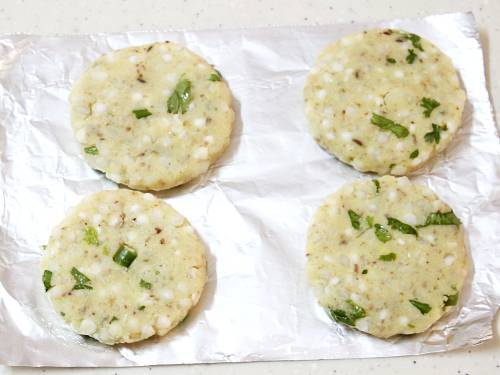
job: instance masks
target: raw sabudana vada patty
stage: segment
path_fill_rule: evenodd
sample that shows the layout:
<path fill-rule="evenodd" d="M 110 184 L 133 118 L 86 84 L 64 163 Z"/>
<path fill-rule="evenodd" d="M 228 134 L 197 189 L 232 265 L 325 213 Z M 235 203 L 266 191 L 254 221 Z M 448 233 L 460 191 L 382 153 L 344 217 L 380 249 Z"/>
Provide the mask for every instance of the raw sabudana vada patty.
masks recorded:
<path fill-rule="evenodd" d="M 106 344 L 129 343 L 145 339 L 156 334 L 163 336 L 185 318 L 191 308 L 198 302 L 206 280 L 206 262 L 204 245 L 187 220 L 167 204 L 151 195 L 128 190 L 116 190 L 96 193 L 87 197 L 53 230 L 41 263 L 43 285 L 53 306 L 77 333 L 90 336 Z"/>
<path fill-rule="evenodd" d="M 234 120 L 234 113 L 231 107 L 231 94 L 220 73 L 200 57 L 180 45 L 170 42 L 164 42 L 117 50 L 99 58 L 91 65 L 74 86 L 70 96 L 71 108 L 71 119 L 77 140 L 87 161 L 93 168 L 105 172 L 109 179 L 135 189 L 150 190 L 167 189 L 185 183 L 207 171 L 210 165 L 221 155 L 228 145 Z"/>
<path fill-rule="evenodd" d="M 461 223 L 449 206 L 444 203 L 427 187 L 410 183 L 406 177 L 398 178 L 386 176 L 376 180 L 364 180 L 346 184 L 340 190 L 328 197 L 316 213 L 309 228 L 307 244 L 307 269 L 308 277 L 321 306 L 325 307 L 334 321 L 351 326 L 375 336 L 385 338 L 398 334 L 411 334 L 425 331 L 449 309 L 456 305 L 467 273 L 467 260 Z"/>
<path fill-rule="evenodd" d="M 320 146 L 344 162 L 363 172 L 372 172 L 382 175 L 386 174 L 403 175 L 418 168 L 432 157 L 446 148 L 459 128 L 466 95 L 461 88 L 457 74 L 450 59 L 433 44 L 417 35 L 398 30 L 371 30 L 345 37 L 327 47 L 319 56 L 307 80 L 304 91 L 306 112 L 313 136 Z"/>

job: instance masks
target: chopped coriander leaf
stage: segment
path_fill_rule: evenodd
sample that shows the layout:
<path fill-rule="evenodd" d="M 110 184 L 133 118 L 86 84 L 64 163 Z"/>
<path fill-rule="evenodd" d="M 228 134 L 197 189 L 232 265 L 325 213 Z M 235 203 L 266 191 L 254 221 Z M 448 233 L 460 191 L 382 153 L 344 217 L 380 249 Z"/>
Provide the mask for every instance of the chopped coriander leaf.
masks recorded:
<path fill-rule="evenodd" d="M 444 304 L 444 306 L 453 306 L 457 305 L 459 296 L 459 292 L 457 291 L 455 294 L 451 295 L 445 295 Z"/>
<path fill-rule="evenodd" d="M 367 216 L 366 219 L 367 224 L 369 228 L 372 228 L 374 224 L 374 217 L 372 216 Z"/>
<path fill-rule="evenodd" d="M 119 320 L 118 319 L 116 316 L 113 316 L 109 322 L 110 325 L 112 322 Z"/>
<path fill-rule="evenodd" d="M 142 305 L 138 307 L 138 310 L 144 310 L 146 306 L 144 305 Z"/>
<path fill-rule="evenodd" d="M 455 225 L 458 227 L 461 223 L 460 219 L 451 211 L 443 213 L 438 211 L 428 215 L 424 224 L 422 225 L 417 225 L 417 229 L 418 228 L 426 227 L 430 225 Z"/>
<path fill-rule="evenodd" d="M 434 143 L 439 144 L 441 139 L 440 134 L 441 131 L 447 131 L 447 127 L 446 125 L 442 126 L 438 126 L 438 125 L 433 123 L 432 126 L 432 131 L 425 134 L 424 137 L 425 141 L 429 143 L 436 142 Z"/>
<path fill-rule="evenodd" d="M 408 301 L 420 311 L 422 315 L 426 314 L 432 310 L 432 307 L 428 304 L 424 303 L 414 299 L 412 299 Z"/>
<path fill-rule="evenodd" d="M 380 255 L 378 259 L 382 261 L 389 262 L 387 261 L 392 261 L 396 260 L 397 256 L 395 253 L 392 252 L 387 254 L 381 255 Z"/>
<path fill-rule="evenodd" d="M 354 326 L 356 324 L 355 323 L 351 317 L 343 310 L 339 309 L 335 309 L 329 308 L 329 311 L 331 316 L 336 322 L 343 323 L 350 326 Z"/>
<path fill-rule="evenodd" d="M 113 261 L 121 266 L 128 268 L 129 268 L 132 263 L 136 258 L 137 256 L 137 252 L 131 247 L 124 243 L 122 243 L 119 247 L 118 249 L 113 256 Z"/>
<path fill-rule="evenodd" d="M 210 75 L 208 79 L 213 82 L 221 81 L 222 80 L 222 76 L 220 72 L 218 70 L 214 70 L 216 71 Z"/>
<path fill-rule="evenodd" d="M 399 231 L 405 234 L 407 234 L 414 235 L 418 237 L 418 233 L 415 228 L 414 228 L 410 225 L 400 221 L 397 219 L 390 217 L 388 217 L 388 224 L 391 228 Z"/>
<path fill-rule="evenodd" d="M 407 128 L 383 116 L 373 113 L 372 112 L 371 123 L 377 126 L 381 129 L 391 131 L 398 138 L 403 138 L 408 136 L 409 132 Z"/>
<path fill-rule="evenodd" d="M 98 246 L 99 244 L 98 235 L 97 231 L 94 227 L 90 226 L 86 226 L 84 229 L 84 240 L 87 244 L 92 245 Z"/>
<path fill-rule="evenodd" d="M 377 195 L 380 191 L 380 183 L 377 179 L 373 179 L 372 182 L 374 183 L 376 190 Z"/>
<path fill-rule="evenodd" d="M 418 157 L 419 153 L 419 150 L 417 149 L 415 150 L 411 153 L 409 157 L 410 159 L 414 159 Z"/>
<path fill-rule="evenodd" d="M 60 312 L 61 316 L 65 317 L 63 316 L 67 315 L 63 312 Z"/>
<path fill-rule="evenodd" d="M 413 64 L 417 56 L 414 51 L 413 49 L 408 49 L 408 56 L 407 54 L 406 59 L 407 63 L 412 64 Z"/>
<path fill-rule="evenodd" d="M 351 300 L 347 300 L 346 302 L 350 305 L 351 309 L 351 314 L 350 312 L 351 317 L 355 320 L 362 318 L 366 316 L 366 313 L 364 309 L 355 303 Z"/>
<path fill-rule="evenodd" d="M 362 272 L 362 274 L 367 274 L 368 272 L 367 268 L 366 270 L 365 268 Z"/>
<path fill-rule="evenodd" d="M 74 267 L 73 267 L 70 272 L 71 274 L 74 278 L 76 282 L 76 283 L 73 287 L 74 290 L 85 289 L 93 289 L 93 287 L 87 284 L 91 282 L 89 278 Z"/>
<path fill-rule="evenodd" d="M 421 51 L 424 51 L 422 46 L 421 43 L 421 37 L 415 34 L 411 33 L 407 33 L 403 35 L 404 38 L 408 40 L 412 43 L 413 47 Z"/>
<path fill-rule="evenodd" d="M 152 284 L 151 283 L 146 281 L 142 279 L 140 281 L 140 287 L 147 289 L 151 289 L 152 288 Z"/>
<path fill-rule="evenodd" d="M 356 229 L 360 229 L 360 222 L 361 216 L 352 210 L 348 210 L 348 215 L 350 219 L 352 227 Z"/>
<path fill-rule="evenodd" d="M 167 102 L 167 109 L 169 113 L 178 114 L 180 113 L 183 114 L 187 112 L 189 104 L 192 100 L 191 89 L 191 81 L 184 78 L 179 80 L 173 92 L 169 98 Z"/>
<path fill-rule="evenodd" d="M 387 56 L 386 58 L 386 62 L 390 64 L 395 64 L 397 62 L 394 58 Z"/>
<path fill-rule="evenodd" d="M 42 279 L 45 289 L 46 292 L 53 287 L 53 285 L 51 285 L 52 274 L 53 275 L 52 271 L 46 270 L 44 270 Z"/>
<path fill-rule="evenodd" d="M 423 113 L 426 118 L 429 118 L 433 110 L 439 106 L 440 106 L 440 103 L 434 99 L 430 98 L 423 97 L 421 100 L 420 106 L 425 109 Z"/>
<path fill-rule="evenodd" d="M 99 152 L 98 148 L 94 145 L 86 147 L 85 146 L 84 151 L 85 153 L 93 155 L 98 155 L 99 153 Z"/>
<path fill-rule="evenodd" d="M 376 236 L 380 241 L 385 243 L 386 242 L 390 241 L 392 238 L 392 236 L 388 230 L 380 224 L 375 224 L 374 226 L 375 230 L 375 234 Z"/>
<path fill-rule="evenodd" d="M 366 312 L 363 308 L 356 304 L 351 300 L 347 300 L 346 302 L 350 307 L 351 312 L 346 312 L 345 310 L 329 308 L 330 316 L 336 321 L 350 326 L 354 326 L 357 319 L 360 319 L 366 316 Z"/>
<path fill-rule="evenodd" d="M 152 114 L 149 110 L 144 108 L 145 109 L 137 109 L 132 111 L 138 120 L 139 119 L 144 118 L 152 115 Z"/>

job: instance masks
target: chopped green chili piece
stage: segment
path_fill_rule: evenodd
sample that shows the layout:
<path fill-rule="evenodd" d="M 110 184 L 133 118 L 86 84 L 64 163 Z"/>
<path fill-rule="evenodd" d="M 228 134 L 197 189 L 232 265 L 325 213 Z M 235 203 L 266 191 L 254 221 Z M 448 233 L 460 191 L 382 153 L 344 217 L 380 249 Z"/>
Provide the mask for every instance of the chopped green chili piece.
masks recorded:
<path fill-rule="evenodd" d="M 431 306 L 428 304 L 421 302 L 418 301 L 414 299 L 409 300 L 409 302 L 420 311 L 422 315 L 426 314 L 432 310 Z"/>
<path fill-rule="evenodd" d="M 218 70 L 214 70 L 216 71 L 210 75 L 208 79 L 213 82 L 221 81 L 222 80 L 222 76 L 220 72 Z"/>
<path fill-rule="evenodd" d="M 398 138 L 403 138 L 408 136 L 409 132 L 407 128 L 383 116 L 373 113 L 372 112 L 371 123 L 384 130 L 387 130 L 391 132 Z"/>
<path fill-rule="evenodd" d="M 90 226 L 86 226 L 84 229 L 84 240 L 87 244 L 92 245 L 99 246 L 98 235 L 97 231 L 94 227 Z"/>
<path fill-rule="evenodd" d="M 64 312 L 60 312 L 60 315 L 64 317 L 66 314 Z"/>
<path fill-rule="evenodd" d="M 459 292 L 457 291 L 455 294 L 451 295 L 445 295 L 444 304 L 444 306 L 453 306 L 457 305 L 459 296 Z"/>
<path fill-rule="evenodd" d="M 93 155 L 98 155 L 99 153 L 98 148 L 94 145 L 86 147 L 85 146 L 84 151 L 85 153 Z"/>
<path fill-rule="evenodd" d="M 137 256 L 137 252 L 132 248 L 123 242 L 119 247 L 118 249 L 113 256 L 113 261 L 121 266 L 128 268 L 129 268 L 132 263 L 136 258 Z"/>
<path fill-rule="evenodd" d="M 410 159 L 414 159 L 418 157 L 419 153 L 419 150 L 417 149 L 415 150 L 411 153 L 409 157 Z"/>
<path fill-rule="evenodd" d="M 387 254 L 381 255 L 380 255 L 378 259 L 382 261 L 389 262 L 387 261 L 392 261 L 396 260 L 397 256 L 395 253 L 392 252 Z"/>
<path fill-rule="evenodd" d="M 146 281 L 142 279 L 140 281 L 140 285 L 141 287 L 146 289 L 150 289 L 152 288 L 152 284 L 151 283 Z"/>
<path fill-rule="evenodd" d="M 436 142 L 434 143 L 439 144 L 441 139 L 440 135 L 441 131 L 447 131 L 447 127 L 446 125 L 442 126 L 432 123 L 432 131 L 425 134 L 424 136 L 424 140 L 429 143 Z"/>
<path fill-rule="evenodd" d="M 113 316 L 109 322 L 109 324 L 113 323 L 113 322 L 118 320 L 119 319 L 115 316 Z"/>
<path fill-rule="evenodd" d="M 350 307 L 350 311 L 346 312 L 345 310 L 329 308 L 330 315 L 335 321 L 349 325 L 354 327 L 356 319 L 360 319 L 366 316 L 366 312 L 363 308 L 356 304 L 351 300 L 347 300 L 346 302 Z"/>
<path fill-rule="evenodd" d="M 145 109 L 137 109 L 132 111 L 138 120 L 139 119 L 144 118 L 152 115 L 152 114 L 149 110 L 144 108 Z"/>
<path fill-rule="evenodd" d="M 380 191 L 380 183 L 377 179 L 373 179 L 372 182 L 374 183 L 376 190 L 377 195 Z"/>
<path fill-rule="evenodd" d="M 380 224 L 375 224 L 374 226 L 375 230 L 375 234 L 376 236 L 380 241 L 385 243 L 386 242 L 390 241 L 392 238 L 392 236 L 388 230 Z"/>
<path fill-rule="evenodd" d="M 405 33 L 403 36 L 404 38 L 412 42 L 413 47 L 421 51 L 424 51 L 422 46 L 421 43 L 421 37 L 415 34 L 411 33 Z"/>
<path fill-rule="evenodd" d="M 433 110 L 439 106 L 441 106 L 439 102 L 431 98 L 423 97 L 421 100 L 420 106 L 425 109 L 423 113 L 426 118 L 429 118 Z"/>
<path fill-rule="evenodd" d="M 142 305 L 138 307 L 138 310 L 144 310 L 146 306 L 144 305 Z"/>
<path fill-rule="evenodd" d="M 413 64 L 417 56 L 414 51 L 413 49 L 408 49 L 408 56 L 407 54 L 406 59 L 407 63 L 412 64 Z"/>
<path fill-rule="evenodd" d="M 367 224 L 369 228 L 372 228 L 374 224 L 374 217 L 372 216 L 367 216 L 366 219 Z"/>
<path fill-rule="evenodd" d="M 367 268 L 366 270 L 365 268 L 362 272 L 362 274 L 367 274 L 368 272 Z"/>
<path fill-rule="evenodd" d="M 173 92 L 169 98 L 167 102 L 167 109 L 169 113 L 178 114 L 180 113 L 183 114 L 187 112 L 189 104 L 192 100 L 191 89 L 191 81 L 184 78 L 179 80 Z"/>
<path fill-rule="evenodd" d="M 46 292 L 54 286 L 51 284 L 52 275 L 53 275 L 52 271 L 46 270 L 44 270 L 42 279 L 45 287 L 45 290 Z"/>
<path fill-rule="evenodd" d="M 93 289 L 93 287 L 87 284 L 91 282 L 89 278 L 74 267 L 73 267 L 70 272 L 71 274 L 74 278 L 76 282 L 76 283 L 73 287 L 74 290 L 85 289 Z"/>
<path fill-rule="evenodd" d="M 396 59 L 395 59 L 391 57 L 386 57 L 386 62 L 390 64 L 394 64 L 396 63 Z"/>
<path fill-rule="evenodd" d="M 390 217 L 388 217 L 388 224 L 391 228 L 399 231 L 405 234 L 408 234 L 418 236 L 418 233 L 415 228 L 414 228 L 410 225 L 400 221 L 397 219 Z"/>
<path fill-rule="evenodd" d="M 424 224 L 422 225 L 417 225 L 417 229 L 431 225 L 455 225 L 458 227 L 461 223 L 460 219 L 451 211 L 443 213 L 438 211 L 428 215 Z"/>
<path fill-rule="evenodd" d="M 356 229 L 360 229 L 360 222 L 361 216 L 352 210 L 348 210 L 348 214 L 351 222 L 352 227 Z"/>

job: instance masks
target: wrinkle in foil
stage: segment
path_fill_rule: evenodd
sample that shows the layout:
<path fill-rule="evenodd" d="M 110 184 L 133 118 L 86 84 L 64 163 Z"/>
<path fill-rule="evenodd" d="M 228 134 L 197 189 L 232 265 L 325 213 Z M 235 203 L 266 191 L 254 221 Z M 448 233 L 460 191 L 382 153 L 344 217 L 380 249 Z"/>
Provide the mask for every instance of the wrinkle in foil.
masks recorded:
<path fill-rule="evenodd" d="M 492 336 L 492 320 L 500 302 L 500 189 L 499 184 L 500 146 L 485 82 L 482 51 L 472 14 L 447 14 L 411 20 L 396 20 L 380 24 L 358 24 L 305 27 L 284 27 L 238 30 L 163 32 L 138 32 L 48 37 L 20 35 L 0 36 L 0 316 L 0 362 L 11 365 L 44 366 L 123 366 L 231 361 L 286 360 L 393 356 L 443 351 L 479 344 Z M 366 177 L 323 152 L 311 138 L 303 111 L 302 91 L 305 78 L 319 52 L 328 44 L 341 36 L 375 26 L 407 29 L 432 41 L 453 59 L 468 95 L 460 133 L 445 153 L 411 176 L 412 180 L 427 185 L 452 206 L 464 224 L 473 266 L 459 309 L 440 320 L 427 333 L 384 341 L 333 323 L 314 300 L 304 275 L 306 230 L 313 213 L 325 197 L 346 182 Z M 206 58 L 222 72 L 234 94 L 237 121 L 229 150 L 206 175 L 180 188 L 158 194 L 188 218 L 208 246 L 209 279 L 199 305 L 190 313 L 187 320 L 164 338 L 154 338 L 138 344 L 108 347 L 72 333 L 47 303 L 37 267 L 51 228 L 63 219 L 65 211 L 90 193 L 117 186 L 87 166 L 80 153 L 69 122 L 68 94 L 77 77 L 99 55 L 115 49 L 168 39 L 180 42 Z"/>

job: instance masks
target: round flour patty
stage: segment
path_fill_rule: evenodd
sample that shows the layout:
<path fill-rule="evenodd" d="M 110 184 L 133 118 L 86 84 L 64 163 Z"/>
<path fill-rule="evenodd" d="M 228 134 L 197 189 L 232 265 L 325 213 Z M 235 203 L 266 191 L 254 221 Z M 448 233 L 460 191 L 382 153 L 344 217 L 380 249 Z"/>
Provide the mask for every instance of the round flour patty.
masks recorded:
<path fill-rule="evenodd" d="M 41 263 L 44 285 L 53 306 L 77 333 L 90 336 L 106 344 L 127 343 L 139 341 L 154 335 L 164 335 L 185 318 L 191 308 L 198 302 L 206 280 L 206 263 L 204 246 L 188 221 L 167 204 L 151 195 L 127 190 L 99 192 L 86 197 L 54 230 L 46 247 L 46 252 Z"/>
<path fill-rule="evenodd" d="M 321 305 L 326 308 L 333 319 L 378 337 L 386 338 L 398 334 L 411 334 L 425 331 L 451 307 L 456 305 L 467 273 L 467 260 L 460 220 L 456 217 L 451 209 L 426 187 L 410 183 L 406 177 L 398 178 L 386 176 L 378 180 L 364 180 L 347 184 L 328 198 L 315 214 L 308 233 L 307 250 L 308 261 L 307 270 L 310 282 Z"/>
<path fill-rule="evenodd" d="M 383 174 L 403 175 L 417 168 L 448 146 L 460 125 L 465 96 L 460 86 L 459 79 L 450 59 L 431 43 L 416 35 L 397 30 L 368 30 L 362 33 L 345 37 L 327 47 L 319 56 L 307 80 L 304 91 L 306 112 L 314 138 L 323 148 L 359 171 Z"/>
<path fill-rule="evenodd" d="M 163 190 L 182 184 L 207 171 L 210 164 L 214 162 L 228 146 L 234 119 L 234 113 L 231 107 L 231 94 L 220 73 L 204 60 L 187 49 L 173 42 L 163 42 L 117 50 L 97 59 L 75 84 L 70 96 L 72 125 L 86 159 L 93 168 L 105 172 L 107 177 L 114 181 L 136 189 Z"/>

